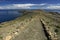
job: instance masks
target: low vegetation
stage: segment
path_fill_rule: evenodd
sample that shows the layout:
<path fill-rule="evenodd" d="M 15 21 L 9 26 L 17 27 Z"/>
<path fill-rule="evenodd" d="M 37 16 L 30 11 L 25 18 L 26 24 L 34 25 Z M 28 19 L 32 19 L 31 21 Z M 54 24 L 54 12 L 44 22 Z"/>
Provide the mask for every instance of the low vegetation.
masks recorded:
<path fill-rule="evenodd" d="M 28 34 L 29 30 L 32 30 L 32 32 L 30 31 L 29 35 L 31 33 L 32 34 L 32 32 L 38 33 L 37 35 L 39 34 L 40 35 L 45 33 L 42 31 L 42 32 L 40 30 L 43 30 L 43 29 L 40 29 L 41 26 L 40 21 L 37 20 L 39 18 L 39 20 L 42 19 L 44 21 L 44 25 L 47 27 L 49 32 L 55 33 L 54 32 L 57 33 L 59 36 L 60 37 L 60 32 L 59 31 L 60 31 L 59 29 L 60 29 L 60 15 L 57 14 L 57 13 L 54 12 L 44 12 L 44 11 L 40 11 L 40 10 L 34 10 L 34 11 L 26 11 L 27 10 L 19 11 L 19 14 L 20 12 L 24 14 L 21 17 L 19 17 L 14 20 L 2 23 L 0 26 L 1 29 L 3 27 L 3 29 L 0 30 L 0 32 L 1 34 L 9 34 L 7 32 L 11 33 L 10 32 L 12 32 L 15 33 L 15 30 L 19 29 L 21 27 L 21 25 L 24 25 L 22 26 L 23 29 L 23 26 L 26 24 L 26 25 L 29 25 L 26 27 L 27 30 L 26 31 L 28 31 L 26 34 L 28 35 L 26 37 L 29 36 Z M 30 23 L 30 22 L 32 19 L 35 21 Z M 36 31 L 38 30 L 41 33 L 35 32 Z M 0 39 L 4 38 L 0 35 Z M 40 39 L 40 36 L 37 36 L 38 39 Z M 37 17 L 36 20 L 34 20 L 35 17 Z M 23 35 L 24 36 L 25 34 L 23 34 L 21 33 L 22 35 L 21 36 Z M 27 22 L 24 24 L 24 22 Z M 29 24 L 27 24 L 29 22 Z M 25 32 L 25 30 L 23 30 Z M 32 24 L 35 23 L 35 24 Z M 33 33 L 34 36 L 34 33 Z M 36 24 L 38 24 L 36 25 Z M 37 27 L 38 26 L 38 28 Z M 32 29 L 33 28 L 33 30 Z M 37 30 L 36 29 L 37 28 Z M 30 36 L 32 36 L 30 35 Z M 44 37 L 44 35 L 43 36 Z M 44 39 L 42 38 L 42 39 Z M 55 13 L 55 14 L 54 13 Z M 36 21 L 37 20 L 37 21 Z M 20 24 L 21 23 L 21 24 Z M 3 24 L 3 25 L 2 25 Z M 46 25 L 45 25 L 46 24 Z M 1 25 L 2 25 L 2 26 Z M 33 26 L 32 26 L 33 25 Z M 31 28 L 31 29 L 30 29 Z M 35 29 L 34 29 L 35 28 Z M 39 29 L 39 30 L 38 29 Z M 20 30 L 21 31 L 21 30 Z M 2 33 L 1 33 L 2 32 Z M 43 33 L 42 32 L 43 32 Z M 58 33 L 59 33 L 59 34 Z M 36 35 L 36 34 L 35 34 Z M 24 37 L 25 38 L 25 37 Z M 31 39 L 30 40 L 31 40 Z"/>
<path fill-rule="evenodd" d="M 0 39 L 3 39 L 3 37 L 4 36 L 0 35 Z"/>

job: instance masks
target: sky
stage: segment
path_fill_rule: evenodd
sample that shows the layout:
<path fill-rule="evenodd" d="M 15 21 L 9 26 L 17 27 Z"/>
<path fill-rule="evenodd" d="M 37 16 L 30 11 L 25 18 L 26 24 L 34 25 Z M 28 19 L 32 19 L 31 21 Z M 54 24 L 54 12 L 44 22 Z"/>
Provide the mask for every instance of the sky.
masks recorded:
<path fill-rule="evenodd" d="M 0 9 L 60 9 L 60 0 L 0 0 Z"/>

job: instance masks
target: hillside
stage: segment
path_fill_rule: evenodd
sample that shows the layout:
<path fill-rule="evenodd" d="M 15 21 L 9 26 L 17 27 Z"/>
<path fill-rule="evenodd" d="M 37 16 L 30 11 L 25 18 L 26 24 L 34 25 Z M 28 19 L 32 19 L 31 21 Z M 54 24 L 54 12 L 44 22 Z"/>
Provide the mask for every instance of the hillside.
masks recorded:
<path fill-rule="evenodd" d="M 22 11 L 24 15 L 15 19 L 15 20 L 10 21 L 1 23 L 0 26 L 0 40 L 59 40 L 60 38 L 60 14 L 59 14 L 55 12 L 56 13 L 52 12 L 47 12 L 40 10 L 34 10 L 30 11 Z"/>

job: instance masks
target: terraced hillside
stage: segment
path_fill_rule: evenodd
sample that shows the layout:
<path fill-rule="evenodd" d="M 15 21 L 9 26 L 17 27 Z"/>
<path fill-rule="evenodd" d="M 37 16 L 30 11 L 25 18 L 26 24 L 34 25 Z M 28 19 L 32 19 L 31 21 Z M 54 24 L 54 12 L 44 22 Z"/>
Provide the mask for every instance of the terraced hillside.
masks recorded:
<path fill-rule="evenodd" d="M 0 40 L 59 40 L 60 38 L 60 14 L 55 13 L 51 12 L 47 12 L 39 10 L 35 10 L 31 11 L 26 11 L 28 12 L 24 11 L 23 13 L 25 13 L 23 16 L 19 17 L 14 20 L 6 22 L 4 22 L 0 24 Z"/>

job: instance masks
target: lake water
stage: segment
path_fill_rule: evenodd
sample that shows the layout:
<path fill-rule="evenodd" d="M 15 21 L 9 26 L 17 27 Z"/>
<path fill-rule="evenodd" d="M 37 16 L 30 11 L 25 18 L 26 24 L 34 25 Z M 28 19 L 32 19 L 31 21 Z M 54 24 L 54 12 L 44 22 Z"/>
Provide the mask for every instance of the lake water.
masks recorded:
<path fill-rule="evenodd" d="M 3 22 L 12 20 L 16 18 L 17 18 L 17 17 L 22 15 L 22 13 L 19 13 L 18 10 L 0 10 L 0 23 Z"/>
<path fill-rule="evenodd" d="M 3 22 L 12 20 L 18 17 L 19 16 L 23 15 L 24 14 L 17 12 L 20 10 L 0 10 L 0 23 Z M 46 10 L 44 11 L 51 12 L 60 12 L 60 10 Z"/>

